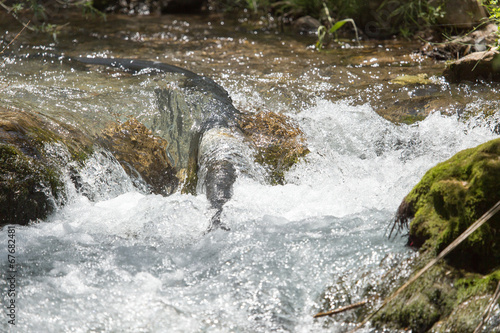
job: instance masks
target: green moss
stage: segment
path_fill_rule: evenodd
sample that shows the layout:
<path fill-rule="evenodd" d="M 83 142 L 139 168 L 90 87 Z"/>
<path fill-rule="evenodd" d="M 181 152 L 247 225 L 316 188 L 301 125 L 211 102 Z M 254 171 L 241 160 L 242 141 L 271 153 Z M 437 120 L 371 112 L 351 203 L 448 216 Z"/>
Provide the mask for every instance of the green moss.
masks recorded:
<path fill-rule="evenodd" d="M 408 195 L 405 200 L 409 206 L 413 219 L 410 225 L 410 242 L 417 246 L 441 251 L 462 233 L 477 219 L 496 203 L 500 198 L 500 145 L 500 138 L 471 149 L 465 150 L 457 154 L 449 160 L 439 164 L 427 172 L 420 182 Z M 491 220 L 480 228 L 465 241 L 448 257 L 448 261 L 454 265 L 474 271 L 486 273 L 493 268 L 500 265 L 500 216 L 494 216 Z"/>
<path fill-rule="evenodd" d="M 500 279 L 500 217 L 498 213 L 471 235 L 460 245 L 387 305 L 375 318 L 375 323 L 395 326 L 399 328 L 409 327 L 415 332 L 472 332 L 477 325 Z M 476 220 L 500 200 L 500 138 L 470 149 L 460 152 L 448 160 L 430 169 L 406 197 L 398 212 L 398 221 L 411 218 L 409 243 L 420 248 L 421 254 L 411 271 L 418 271 L 469 227 Z"/>
<path fill-rule="evenodd" d="M 455 302 L 454 289 L 450 283 L 448 278 L 441 278 L 446 275 L 447 269 L 446 265 L 438 264 L 419 279 L 418 283 L 413 283 L 378 313 L 374 318 L 374 324 L 379 325 L 384 324 L 388 326 L 403 328 L 409 328 L 414 332 L 426 332 L 437 322 L 442 318 L 451 313 Z"/>
<path fill-rule="evenodd" d="M 11 223 L 22 224 L 26 224 L 30 221 L 39 218 L 44 218 L 54 210 L 57 202 L 64 199 L 64 184 L 60 179 L 59 173 L 51 166 L 42 162 L 41 160 L 24 155 L 19 149 L 11 145 L 0 144 L 0 226 Z"/>

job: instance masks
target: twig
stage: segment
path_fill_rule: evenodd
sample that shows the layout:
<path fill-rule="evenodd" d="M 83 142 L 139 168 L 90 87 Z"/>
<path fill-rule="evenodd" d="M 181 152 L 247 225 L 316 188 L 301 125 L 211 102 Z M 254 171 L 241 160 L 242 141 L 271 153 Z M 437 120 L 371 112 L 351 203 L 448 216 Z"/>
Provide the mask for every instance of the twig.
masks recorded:
<path fill-rule="evenodd" d="M 375 311 L 370 314 L 355 328 L 348 333 L 351 333 L 356 331 L 362 327 L 377 313 L 386 305 L 391 301 L 417 279 L 440 260 L 443 258 L 456 247 L 471 234 L 475 231 L 492 217 L 496 213 L 500 210 L 500 200 L 495 205 L 476 221 L 465 231 L 442 251 L 437 257 L 432 260 L 423 268 L 419 271 L 413 276 L 402 286 L 393 294 L 384 300 L 384 301 Z"/>
<path fill-rule="evenodd" d="M 22 21 L 15 13 L 11 13 L 12 9 L 13 8 L 10 8 L 4 4 L 4 1 L 0 1 L 0 6 L 4 8 L 9 13 L 20 23 L 25 27 L 23 28 L 27 28 L 32 31 L 34 31 L 36 30 L 28 26 L 31 20 L 26 24 L 27 23 L 22 22 Z"/>
<path fill-rule="evenodd" d="M 368 300 L 364 300 L 366 301 L 363 301 L 356 303 L 343 307 L 332 310 L 327 312 L 318 313 L 313 317 L 316 318 L 331 315 L 343 312 L 356 308 L 360 307 L 364 305 L 368 302 Z"/>
<path fill-rule="evenodd" d="M 29 25 L 31 21 L 32 20 L 28 21 L 27 25 L 22 28 L 21 30 L 10 43 L 6 46 L 4 48 L 0 53 L 1 54 L 3 54 L 6 49 L 15 41 L 26 28 L 28 24 Z M 1 67 L 6 61 L 6 59 L 4 59 L 4 60 L 0 65 Z"/>
<path fill-rule="evenodd" d="M 30 24 L 31 20 L 28 21 L 28 22 L 15 37 L 0 53 L 1 54 L 16 40 L 27 27 Z"/>
<path fill-rule="evenodd" d="M 490 303 L 486 309 L 484 313 L 481 321 L 474 331 L 473 333 L 477 333 L 481 332 L 482 327 L 487 321 L 495 304 L 496 304 L 500 297 L 500 280 L 493 296 Z"/>

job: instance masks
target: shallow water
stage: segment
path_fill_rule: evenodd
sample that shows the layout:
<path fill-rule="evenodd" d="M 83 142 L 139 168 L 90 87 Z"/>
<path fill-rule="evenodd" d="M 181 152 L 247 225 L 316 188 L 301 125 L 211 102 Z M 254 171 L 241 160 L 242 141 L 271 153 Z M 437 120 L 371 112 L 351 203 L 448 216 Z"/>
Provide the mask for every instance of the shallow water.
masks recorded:
<path fill-rule="evenodd" d="M 204 195 L 193 196 L 176 193 L 168 197 L 141 193 L 115 164 L 102 173 L 103 163 L 98 154 L 86 162 L 89 188 L 94 194 L 95 201 L 70 191 L 70 202 L 44 221 L 26 227 L 16 226 L 17 261 L 18 321 L 15 329 L 2 320 L 1 329 L 25 332 L 342 332 L 351 326 L 351 313 L 330 319 L 312 319 L 314 313 L 356 302 L 377 293 L 380 280 L 395 263 L 412 255 L 401 237 L 388 241 L 386 231 L 401 200 L 430 167 L 461 150 L 498 137 L 481 114 L 464 120 L 465 111 L 486 108 L 498 113 L 498 101 L 489 97 L 496 94 L 498 87 L 478 84 L 449 85 L 436 75 L 434 86 L 397 88 L 388 81 L 403 72 L 438 74 L 438 65 L 424 59 L 413 60 L 407 44 L 401 48 L 395 41 L 381 47 L 367 43 L 362 49 L 339 48 L 331 53 L 314 53 L 304 40 L 263 32 L 239 32 L 201 20 L 165 22 L 157 32 L 155 19 L 118 28 L 108 21 L 98 32 L 84 31 L 70 39 L 59 36 L 60 43 L 48 47 L 52 53 L 95 54 L 162 60 L 212 77 L 228 90 L 237 107 L 251 113 L 262 109 L 283 112 L 293 117 L 305 134 L 311 153 L 286 174 L 287 185 L 273 187 L 255 179 L 239 178 L 235 184 L 233 198 L 225 205 L 222 219 L 232 230 L 204 234 L 213 213 Z M 0 91 L 1 103 L 32 109 L 96 134 L 109 121 L 134 116 L 163 136 L 162 128 L 154 126 L 159 113 L 153 89 L 163 85 L 173 86 L 178 78 L 167 75 L 133 75 L 101 68 L 74 68 L 65 64 L 9 58 L 0 70 L 0 81 L 7 86 Z M 432 88 L 458 102 L 412 125 L 396 125 L 376 113 L 377 97 L 394 102 L 401 96 Z M 20 52 L 35 49 L 27 39 Z M 368 62 L 391 54 L 395 60 Z M 0 233 L 0 244 L 7 244 L 7 232 Z M 2 277 L 7 273 L 7 262 L 1 262 Z M 6 301 L 7 284 L 0 285 Z"/>

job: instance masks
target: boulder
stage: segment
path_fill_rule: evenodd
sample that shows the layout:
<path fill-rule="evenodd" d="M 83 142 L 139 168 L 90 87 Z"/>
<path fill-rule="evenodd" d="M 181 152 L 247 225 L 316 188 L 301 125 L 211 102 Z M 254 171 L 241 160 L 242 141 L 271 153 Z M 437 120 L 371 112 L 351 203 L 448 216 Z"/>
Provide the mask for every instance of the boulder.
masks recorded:
<path fill-rule="evenodd" d="M 447 161 L 441 163 L 429 170 L 421 180 L 404 199 L 399 209 L 397 218 L 400 224 L 411 220 L 408 243 L 413 246 L 422 247 L 436 251 L 441 251 L 462 233 L 477 219 L 500 200 L 500 142 L 500 138 L 474 148 L 465 150 L 460 152 Z M 479 229 L 450 254 L 448 261 L 451 265 L 476 272 L 486 273 L 500 265 L 500 215 L 496 215 L 486 224 Z"/>
<path fill-rule="evenodd" d="M 500 278 L 500 215 L 496 214 L 449 254 L 386 305 L 373 319 L 376 326 L 382 325 L 403 328 L 409 328 L 414 332 L 472 332 L 478 325 L 493 295 Z M 500 200 L 500 139 L 496 139 L 476 147 L 462 151 L 450 159 L 437 165 L 426 173 L 422 179 L 404 199 L 397 213 L 396 223 L 402 228 L 409 222 L 408 244 L 419 249 L 421 253 L 411 267 L 413 274 L 423 267 L 481 216 Z"/>
<path fill-rule="evenodd" d="M 313 34 L 317 32 L 319 27 L 321 26 L 321 23 L 316 19 L 310 16 L 303 16 L 292 22 L 292 30 L 297 33 L 304 34 Z"/>
<path fill-rule="evenodd" d="M 472 53 L 447 65 L 443 74 L 450 82 L 458 82 L 466 80 L 471 81 L 483 80 L 492 81 L 500 81 L 500 59 L 499 52 L 493 49 L 488 51 Z"/>
<path fill-rule="evenodd" d="M 38 114 L 0 107 L 0 226 L 8 224 L 19 224 L 24 225 L 34 220 L 44 218 L 65 202 L 66 198 L 65 184 L 62 178 L 62 168 L 69 160 L 74 161 L 76 165 L 80 164 L 92 153 L 93 147 L 92 143 L 87 136 L 75 128 L 52 121 Z"/>
<path fill-rule="evenodd" d="M 448 0 L 444 2 L 441 0 L 430 1 L 430 5 L 439 6 L 444 6 L 444 16 L 438 19 L 437 23 L 446 26 L 447 28 L 464 29 L 470 29 L 482 23 L 488 16 L 488 14 L 484 6 L 481 5 L 480 1 L 476 0 Z"/>

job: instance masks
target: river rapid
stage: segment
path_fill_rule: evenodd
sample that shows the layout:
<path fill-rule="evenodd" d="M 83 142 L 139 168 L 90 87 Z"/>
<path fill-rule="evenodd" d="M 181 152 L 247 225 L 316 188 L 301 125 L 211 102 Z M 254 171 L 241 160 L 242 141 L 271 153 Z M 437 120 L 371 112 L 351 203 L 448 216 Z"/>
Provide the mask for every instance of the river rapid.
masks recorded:
<path fill-rule="evenodd" d="M 140 192 L 119 166 L 104 166 L 97 153 L 86 162 L 87 183 L 91 185 L 94 201 L 70 189 L 68 203 L 45 220 L 26 226 L 16 226 L 17 294 L 17 322 L 15 328 L 2 319 L 0 330 L 18 332 L 344 332 L 353 326 L 353 312 L 326 319 L 312 319 L 315 313 L 357 302 L 378 294 L 385 284 L 384 277 L 397 263 L 414 255 L 400 236 L 390 241 L 386 234 L 399 203 L 429 168 L 459 151 L 498 137 L 492 124 L 499 110 L 498 86 L 483 83 L 452 85 L 439 76 L 442 65 L 412 52 L 418 45 L 399 41 L 353 43 L 349 41 L 321 54 L 313 50 L 314 38 L 292 36 L 265 29 L 251 28 L 241 21 L 235 33 L 235 25 L 213 17 L 178 17 L 146 18 L 134 21 L 126 17 L 111 17 L 93 26 L 76 22 L 55 41 L 35 42 L 30 35 L 23 36 L 11 47 L 21 53 L 51 53 L 160 60 L 213 78 L 228 91 L 236 107 L 247 112 L 271 111 L 284 113 L 294 119 L 305 134 L 310 153 L 285 175 L 286 185 L 272 186 L 256 179 L 239 178 L 235 183 L 233 197 L 224 207 L 222 219 L 232 230 L 205 233 L 213 212 L 205 196 L 175 193 L 168 197 Z M 169 75 L 131 74 L 104 68 L 79 68 L 50 59 L 21 59 L 9 56 L 0 68 L 1 104 L 33 110 L 96 134 L 107 120 L 123 120 L 132 115 L 162 136 L 162 129 L 154 124 L 158 113 L 154 91 L 157 86 L 174 84 Z M 412 115 L 423 118 L 411 125 L 391 122 L 382 110 L 403 101 L 412 107 Z M 430 84 L 401 86 L 390 81 L 403 74 L 413 75 L 428 73 Z M 6 261 L 2 259 L 0 291 L 7 301 Z M 7 231 L 0 233 L 0 254 L 6 258 Z M 4 44 L 14 34 L 4 27 Z M 424 114 L 431 103 L 434 110 L 429 116 Z M 429 102 L 423 106 L 421 96 Z"/>

